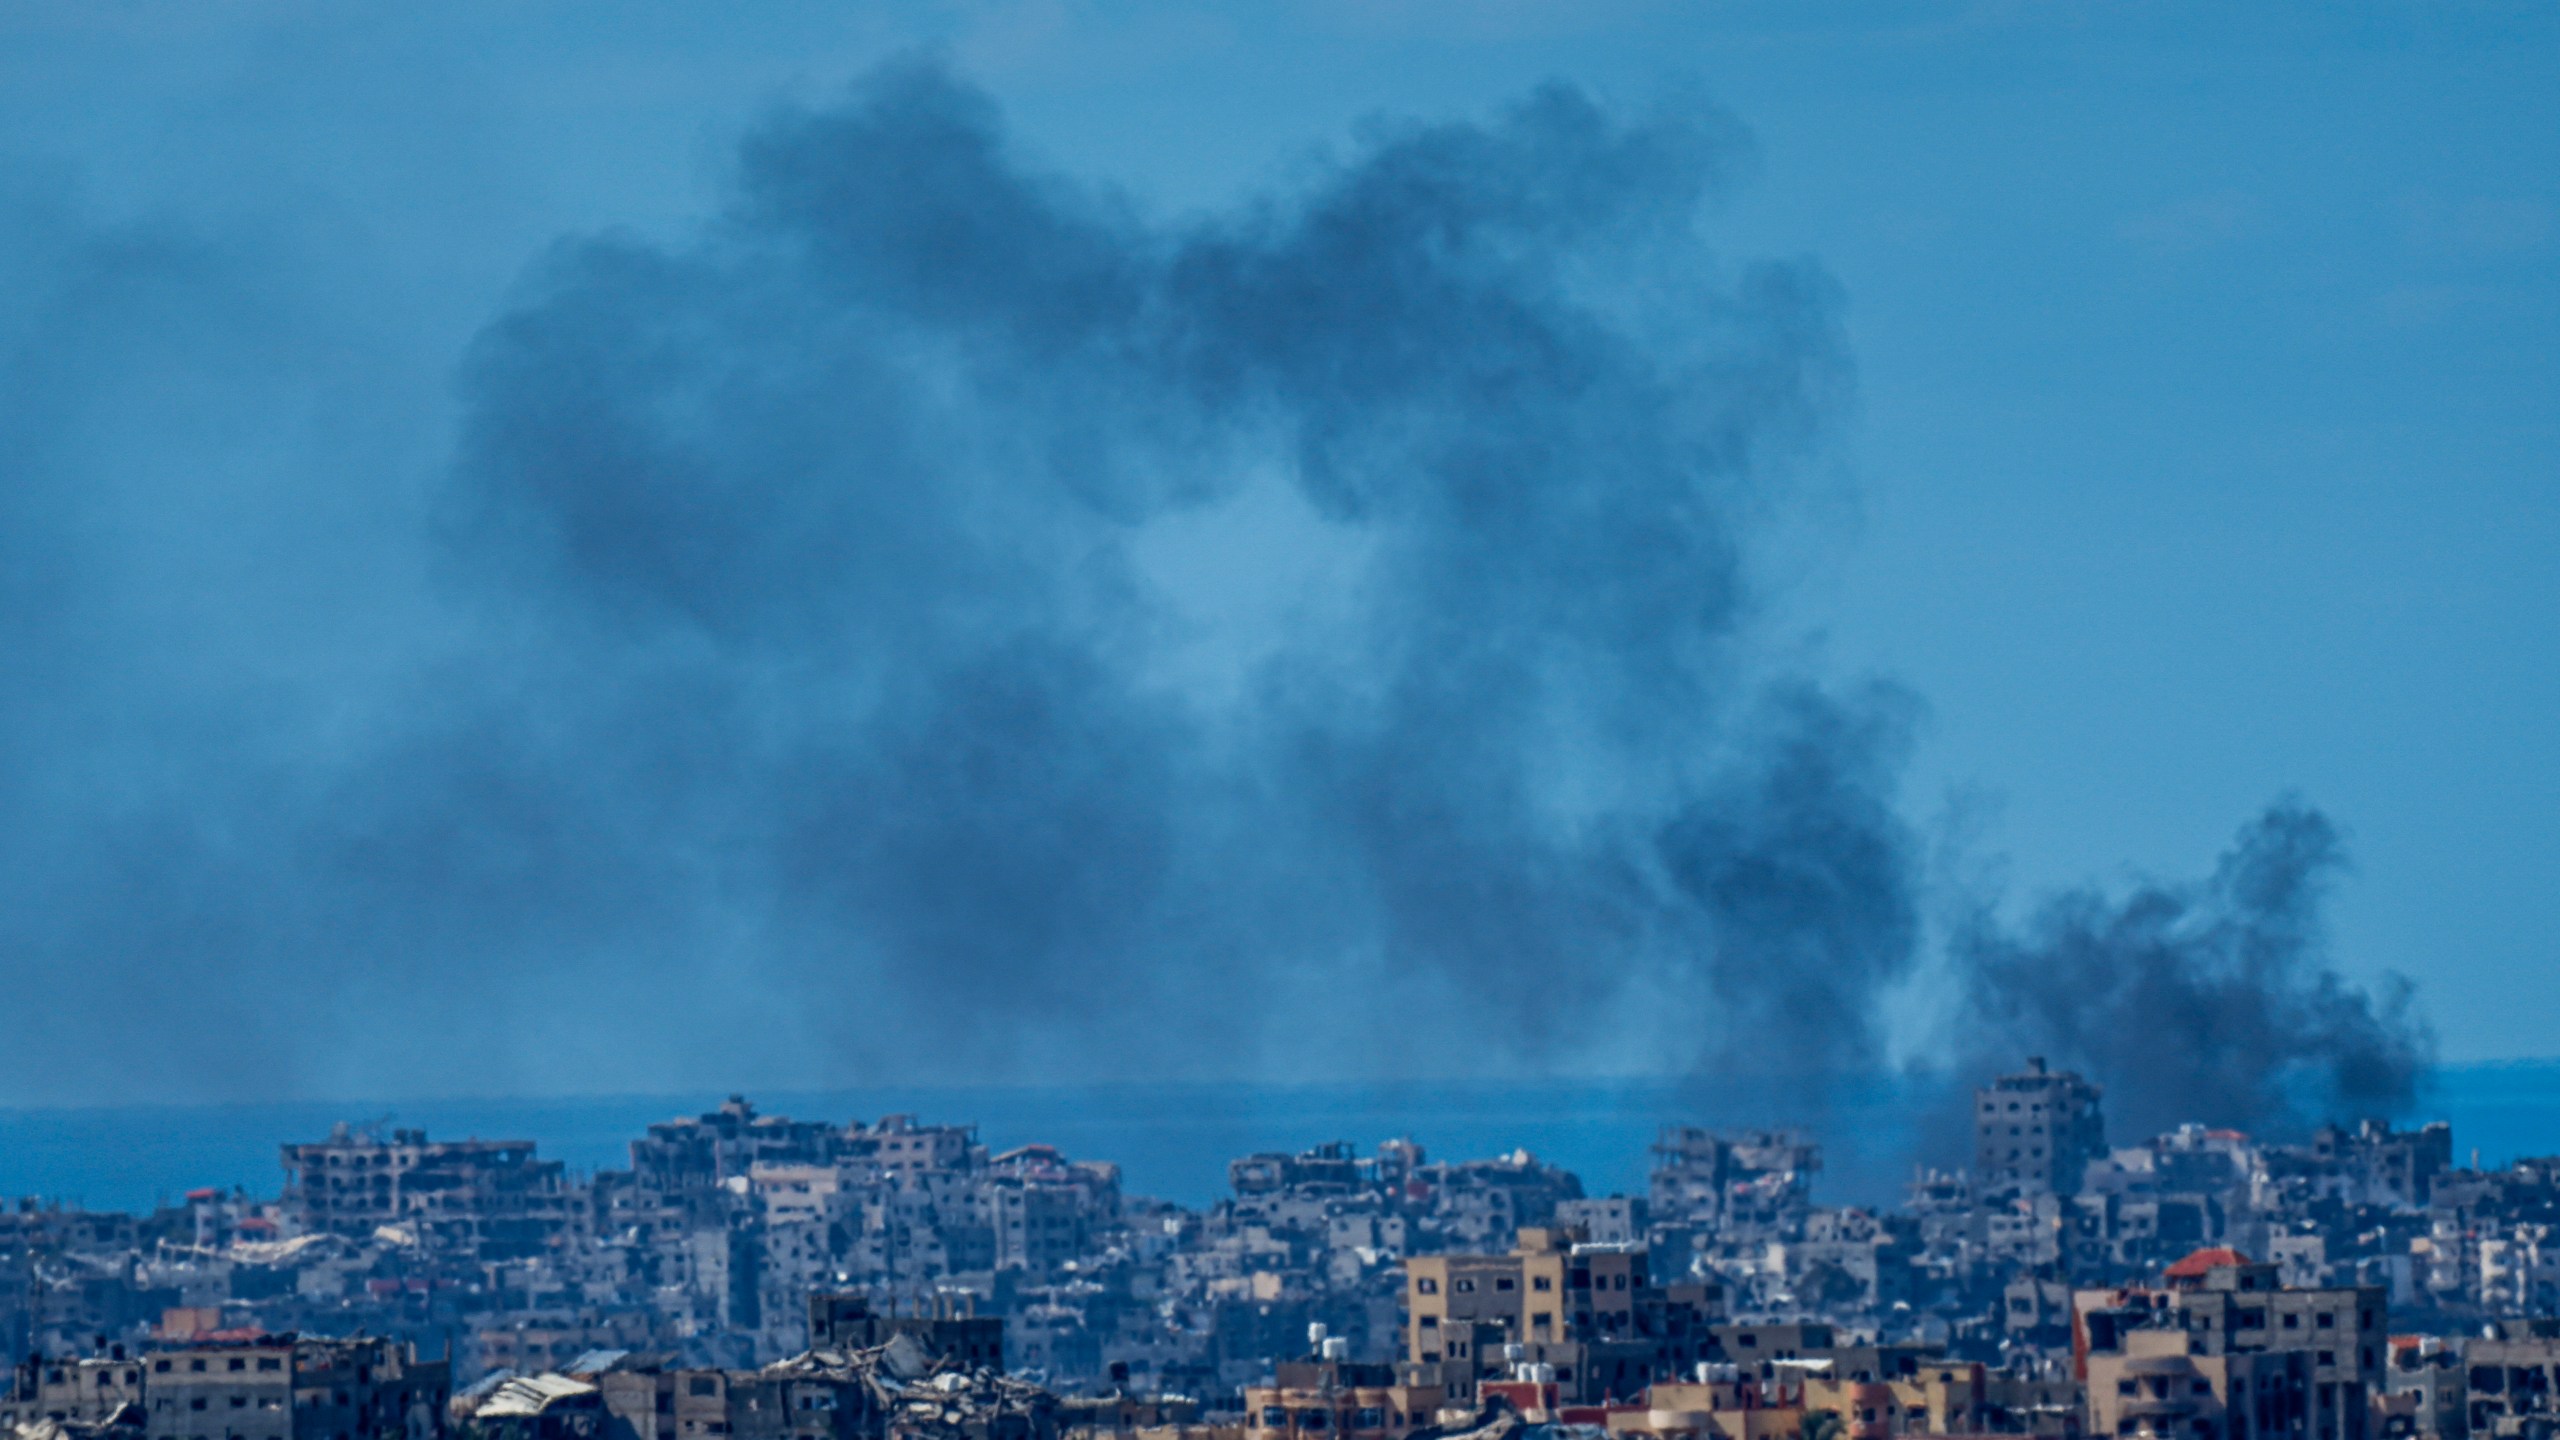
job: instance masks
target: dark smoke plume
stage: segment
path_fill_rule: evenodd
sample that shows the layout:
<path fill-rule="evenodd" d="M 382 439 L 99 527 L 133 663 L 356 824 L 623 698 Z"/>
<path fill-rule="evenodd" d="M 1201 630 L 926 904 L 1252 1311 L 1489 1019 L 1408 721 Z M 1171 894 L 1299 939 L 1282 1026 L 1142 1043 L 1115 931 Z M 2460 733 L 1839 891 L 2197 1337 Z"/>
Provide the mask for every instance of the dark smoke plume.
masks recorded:
<path fill-rule="evenodd" d="M 1483 124 L 1383 125 L 1290 192 L 1176 224 L 1017 156 L 984 99 L 929 65 L 878 73 L 839 108 L 774 117 L 744 144 L 725 211 L 680 244 L 604 234 L 557 246 L 467 355 L 458 456 L 423 498 L 359 464 L 293 466 L 265 526 L 282 567 L 246 556 L 225 585 L 124 606 L 42 594 L 1 621 L 12 649 L 65 672 L 0 704 L 16 752 L 0 825 L 13 867 L 0 947 L 62 1026 L 0 1048 L 15 1085 L 277 1087 L 631 1086 L 878 1074 L 1381 1073 L 1593 1054 L 1824 1076 L 1870 1064 L 1882 991 L 1909 970 L 1917 935 L 1912 842 L 1893 805 L 1911 702 L 1890 688 L 1829 689 L 1762 663 L 1752 544 L 1848 382 L 1829 282 L 1804 264 L 1718 265 L 1697 230 L 1740 145 L 1716 116 L 1619 117 L 1556 87 Z M 221 477 L 167 467 L 123 478 L 24 455 L 10 549 L 112 574 L 133 558 L 70 509 L 178 504 Z M 206 1070 L 250 1045 L 254 1074 Z"/>
<path fill-rule="evenodd" d="M 1978 1049 L 1977 1071 L 2035 1052 L 2089 1074 L 2103 1085 L 2110 1133 L 2121 1139 L 2150 1136 L 2187 1120 L 2284 1133 L 2316 1118 L 2354 1119 L 2402 1114 L 2416 1101 L 2432 1055 L 2432 1035 L 2412 1008 L 2409 982 L 2390 974 L 2375 993 L 2350 984 L 2332 967 L 2320 907 L 2344 859 L 2336 828 L 2317 809 L 2286 800 L 2245 825 L 2208 880 L 2187 885 L 2143 884 L 2119 899 L 2085 888 L 2048 899 L 2019 934 L 2008 933 L 1987 915 L 1974 917 L 1954 943 L 1968 991 L 1959 1022 Z"/>
<path fill-rule="evenodd" d="M 457 434 L 380 397 L 414 388 L 293 279 L 325 269 L 164 226 L 95 226 L 51 193 L 1 191 L 0 635 L 0 966 L 19 1025 L 0 1048 L 7 1100 L 972 1078 L 1459 1073 L 1518 1062 L 1653 1064 L 1800 1081 L 1873 1072 L 1885 998 L 1919 948 L 1915 847 L 1894 802 L 1914 702 L 1889 686 L 1829 687 L 1774 666 L 1754 557 L 1849 378 L 1828 281 L 1805 264 L 1719 265 L 1698 228 L 1742 148 L 1715 115 L 1616 116 L 1559 87 L 1482 124 L 1382 125 L 1296 186 L 1225 213 L 1168 223 L 1015 154 L 985 99 L 927 65 L 879 72 L 837 108 L 774 116 L 741 147 L 726 208 L 680 242 L 581 237 L 545 256 L 461 364 Z M 2368 998 L 2327 968 L 2316 917 L 2335 836 L 2291 807 L 2255 825 L 2209 884 L 2058 898 L 2019 936 L 1977 920 L 1957 947 L 1985 1065 L 2037 1050 L 2100 1076 L 2120 1131 L 2198 1117 L 2241 1123 L 2406 1103 L 2427 1048 L 2399 990 Z"/>
<path fill-rule="evenodd" d="M 700 246 L 676 255 L 605 242 L 564 251 L 475 354 L 457 534 L 488 583 L 538 623 L 530 669 L 573 657 L 599 674 L 563 726 L 620 740 L 642 733 L 618 707 L 670 693 L 681 749 L 643 756 L 611 788 L 716 827 L 732 893 L 789 986 L 827 994 L 848 974 L 937 1042 L 1056 1045 L 1062 1017 L 1131 1052 L 1271 1045 L 1275 1020 L 1320 1064 L 1379 1040 L 1446 1064 L 1481 1030 L 1503 1051 L 1584 1034 L 1634 988 L 1667 988 L 1700 1014 L 1723 1001 L 1814 1070 L 1868 1037 L 1871 991 L 1910 955 L 1906 865 L 1889 804 L 1891 711 L 1802 689 L 1759 703 L 1736 673 L 1751 487 L 1805 437 L 1842 382 L 1825 284 L 1801 269 L 1752 268 L 1727 292 L 1623 280 L 1713 274 L 1692 227 L 1731 145 L 1688 118 L 1621 125 L 1567 90 L 1545 91 L 1491 125 L 1395 129 L 1301 194 L 1172 229 L 1019 164 L 981 100 L 928 68 L 888 71 L 843 110 L 776 120 L 747 144 L 737 204 Z M 1356 994 L 1442 1021 L 1380 1029 L 1322 1001 Z M 752 737 L 753 751 L 703 776 L 694 736 Z M 1264 593 L 1229 597 L 1228 568 L 1279 565 Z M 854 1042 L 877 1018 L 851 1015 L 827 1037 Z"/>

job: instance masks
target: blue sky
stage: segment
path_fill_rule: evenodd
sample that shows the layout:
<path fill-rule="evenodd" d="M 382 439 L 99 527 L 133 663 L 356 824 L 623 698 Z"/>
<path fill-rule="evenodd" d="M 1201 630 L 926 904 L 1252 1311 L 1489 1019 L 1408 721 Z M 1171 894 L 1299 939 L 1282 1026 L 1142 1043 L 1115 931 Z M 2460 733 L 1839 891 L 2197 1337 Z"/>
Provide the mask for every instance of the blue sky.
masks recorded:
<path fill-rule="evenodd" d="M 174 226 L 297 272 L 278 303 L 302 381 L 278 391 L 406 473 L 432 471 L 449 436 L 456 357 L 553 239 L 605 228 L 674 235 L 711 205 L 734 137 L 782 100 L 822 102 L 882 57 L 923 45 L 998 98 L 1023 145 L 1162 214 L 1214 208 L 1289 179 L 1377 113 L 1477 114 L 1553 77 L 1627 103 L 1707 96 L 1754 136 L 1757 163 L 1712 227 L 1726 253 L 1812 257 L 1840 286 L 1860 400 L 1822 459 L 1819 498 L 1768 556 L 1772 644 L 1907 684 L 1925 703 L 1908 805 L 2019 889 L 2198 870 L 2255 807 L 2298 790 L 2343 824 L 2356 865 L 2334 909 L 2345 969 L 2412 973 L 2451 1060 L 2549 1055 L 2560 852 L 2560 579 L 2560 13 L 2541 5 L 982 4 L 899 7 L 19 5 L 0 24 L 0 152 L 13 188 L 92 223 Z"/>

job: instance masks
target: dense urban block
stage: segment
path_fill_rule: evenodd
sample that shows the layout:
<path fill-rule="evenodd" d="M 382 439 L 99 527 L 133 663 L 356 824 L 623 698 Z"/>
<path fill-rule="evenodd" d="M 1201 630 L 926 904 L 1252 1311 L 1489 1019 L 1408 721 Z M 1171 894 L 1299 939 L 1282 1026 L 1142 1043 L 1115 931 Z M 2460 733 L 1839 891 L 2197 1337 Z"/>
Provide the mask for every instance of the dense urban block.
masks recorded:
<path fill-rule="evenodd" d="M 2449 1128 L 2330 1127 L 2292 1145 L 2196 1126 L 2110 1144 L 2097 1087 L 2037 1060 L 1972 1097 L 1973 1167 L 1915 1173 L 1904 1205 L 1884 1210 L 1819 1202 L 1820 1145 L 1805 1133 L 1665 1127 L 1645 1194 L 1600 1196 L 1528 1153 L 1441 1160 L 1410 1139 L 1244 1156 L 1227 1167 L 1228 1196 L 1202 1211 L 1127 1192 L 1117 1166 L 1036 1143 L 995 1152 L 968 1126 L 899 1116 L 837 1124 L 763 1114 L 745 1100 L 649 1127 L 624 1169 L 574 1176 L 529 1140 L 446 1139 L 352 1126 L 284 1147 L 278 1195 L 199 1191 L 149 1216 L 97 1213 L 27 1200 L 0 1214 L 0 1333 L 15 1353 L 0 1428 L 24 1440 L 892 1440 L 1054 1440 L 1110 1434 L 1164 1440 L 1405 1440 L 1561 1426 L 1600 1440 L 1875 1440 L 1911 1434 L 2223 1440 L 2547 1440 L 2560 1425 L 2560 1160 L 2457 1168 Z"/>

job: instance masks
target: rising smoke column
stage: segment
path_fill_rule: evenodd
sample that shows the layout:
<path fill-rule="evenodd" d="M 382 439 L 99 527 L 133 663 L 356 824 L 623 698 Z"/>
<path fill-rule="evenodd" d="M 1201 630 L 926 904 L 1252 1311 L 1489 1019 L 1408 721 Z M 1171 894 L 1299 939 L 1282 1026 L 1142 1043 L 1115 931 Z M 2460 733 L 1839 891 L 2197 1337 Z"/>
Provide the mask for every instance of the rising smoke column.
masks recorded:
<path fill-rule="evenodd" d="M 1960 1020 L 1982 1071 L 2033 1051 L 2087 1072 L 2103 1084 L 2110 1131 L 2120 1139 L 2148 1136 L 2188 1120 L 2288 1133 L 2310 1120 L 2394 1116 L 2415 1103 L 2432 1055 L 2432 1035 L 2412 1008 L 2409 982 L 2388 974 L 2376 992 L 2353 985 L 2337 973 L 2327 949 L 2321 904 L 2345 861 L 2338 830 L 2320 811 L 2290 799 L 2274 805 L 2243 827 L 2208 879 L 2187 884 L 2145 883 L 2118 898 L 2088 887 L 2048 898 L 2014 933 L 1986 913 L 1972 917 L 1953 944 L 1969 999 Z"/>

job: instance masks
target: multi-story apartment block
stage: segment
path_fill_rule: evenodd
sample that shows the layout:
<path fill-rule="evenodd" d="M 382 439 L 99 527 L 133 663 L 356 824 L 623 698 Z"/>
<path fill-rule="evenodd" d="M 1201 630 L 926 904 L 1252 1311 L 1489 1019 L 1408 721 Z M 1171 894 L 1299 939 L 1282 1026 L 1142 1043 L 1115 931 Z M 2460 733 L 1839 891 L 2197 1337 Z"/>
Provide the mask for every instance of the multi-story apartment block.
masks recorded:
<path fill-rule="evenodd" d="M 2422 1209 L 2430 1200 L 2435 1179 L 2453 1168 L 2451 1129 L 2445 1122 L 2433 1122 L 2413 1131 L 2399 1131 L 2380 1121 L 2367 1119 L 2351 1130 L 2330 1124 L 2315 1132 L 2309 1154 L 2315 1163 L 2335 1170 L 2354 1187 L 2348 1198 L 2360 1203 L 2403 1209 Z"/>
<path fill-rule="evenodd" d="M 178 1349 L 149 1356 L 145 1371 L 147 1440 L 441 1440 L 445 1432 L 450 1375 L 444 1362 L 420 1362 L 406 1345 L 387 1340 L 323 1340 L 284 1335 Z"/>
<path fill-rule="evenodd" d="M 857 1293 L 811 1293 L 807 1298 L 808 1323 L 814 1349 L 835 1352 L 865 1350 L 880 1346 L 899 1334 L 913 1337 L 929 1359 L 1001 1374 L 1005 1367 L 1005 1320 L 999 1316 L 980 1316 L 945 1301 L 917 1314 L 876 1308 L 869 1296 Z"/>
<path fill-rule="evenodd" d="M 1710 1327 L 1721 1314 L 1721 1290 L 1693 1282 L 1663 1288 L 1650 1283 L 1648 1254 L 1638 1247 L 1583 1243 L 1576 1232 L 1532 1226 L 1521 1230 L 1511 1254 L 1420 1256 L 1404 1261 L 1407 1312 L 1405 1355 L 1409 1376 L 1465 1399 L 1482 1380 L 1506 1377 L 1520 1363 L 1552 1365 L 1557 1383 L 1580 1403 L 1632 1395 L 1650 1380 L 1670 1376 L 1715 1355 Z"/>
<path fill-rule="evenodd" d="M 2172 1329 L 2188 1337 L 2198 1357 L 2271 1353 L 2300 1354 L 2308 1397 L 2305 1409 L 2310 1440 L 2365 1440 L 2372 1393 L 2381 1388 L 2387 1332 L 2385 1296 L 2378 1287 L 2287 1289 L 2278 1284 L 2277 1266 L 2252 1262 L 2228 1249 L 2199 1251 L 2167 1269 L 2167 1289 L 2082 1290 L 2075 1297 L 2075 1350 L 2085 1374 L 2090 1355 L 2124 1352 L 2133 1333 Z"/>
<path fill-rule="evenodd" d="M 2192 1331 L 2143 1328 L 2120 1332 L 2117 1344 L 2086 1356 L 2088 1433 L 2137 1440 L 2290 1440 L 2305 1434 L 2312 1419 L 2308 1356 L 2300 1350 L 2222 1351 Z"/>
<path fill-rule="evenodd" d="M 422 1130 L 400 1129 L 386 1137 L 340 1124 L 324 1142 L 283 1146 L 286 1181 L 281 1209 L 290 1230 L 365 1239 L 388 1227 L 445 1250 L 492 1260 L 541 1254 L 581 1228 L 585 1203 L 565 1182 L 562 1163 L 536 1159 L 532 1140 L 430 1142 Z"/>
<path fill-rule="evenodd" d="M 32 1356 L 16 1367 L 10 1389 L 0 1396 L 0 1433 L 46 1421 L 104 1426 L 129 1407 L 140 1407 L 143 1401 L 144 1361 L 115 1346 L 109 1355 L 82 1358 L 50 1359 Z"/>
<path fill-rule="evenodd" d="M 760 1166 L 831 1165 L 847 1147 L 844 1127 L 760 1114 L 744 1097 L 732 1095 L 717 1110 L 651 1125 L 644 1137 L 631 1142 L 632 1173 L 643 1190 L 669 1197 L 699 1196 Z"/>
<path fill-rule="evenodd" d="M 1753 1131 L 1732 1135 L 1692 1126 L 1665 1126 L 1652 1149 L 1654 1164 L 1650 1177 L 1649 1212 L 1654 1223 L 1747 1232 L 1786 1226 L 1811 1207 L 1811 1181 L 1822 1165 L 1820 1147 L 1794 1131 Z"/>
<path fill-rule="evenodd" d="M 2460 1359 L 2464 1390 L 2459 1433 L 2475 1440 L 2543 1440 L 2560 1432 L 2560 1321 L 2508 1321 L 2491 1327 L 2490 1333 L 2465 1343 Z"/>
<path fill-rule="evenodd" d="M 847 1136 L 847 1157 L 894 1176 L 949 1173 L 972 1169 L 985 1161 L 986 1153 L 972 1126 L 920 1124 L 912 1115 L 890 1115 L 867 1127 L 854 1127 Z"/>
<path fill-rule="evenodd" d="M 2106 1154 L 2099 1089 L 2078 1075 L 2067 1071 L 2048 1071 L 2042 1058 L 2031 1058 L 2023 1072 L 1999 1077 L 1975 1093 L 1975 1191 L 1979 1198 L 2077 1194 L 2088 1164 Z"/>
<path fill-rule="evenodd" d="M 1394 1440 L 1439 1423 L 1440 1413 L 1450 1397 L 1440 1385 L 1404 1383 L 1389 1365 L 1356 1363 L 1324 1355 L 1325 1342 L 1319 1337 L 1317 1357 L 1277 1364 L 1271 1384 L 1244 1386 L 1243 1397 L 1246 1440 Z"/>

